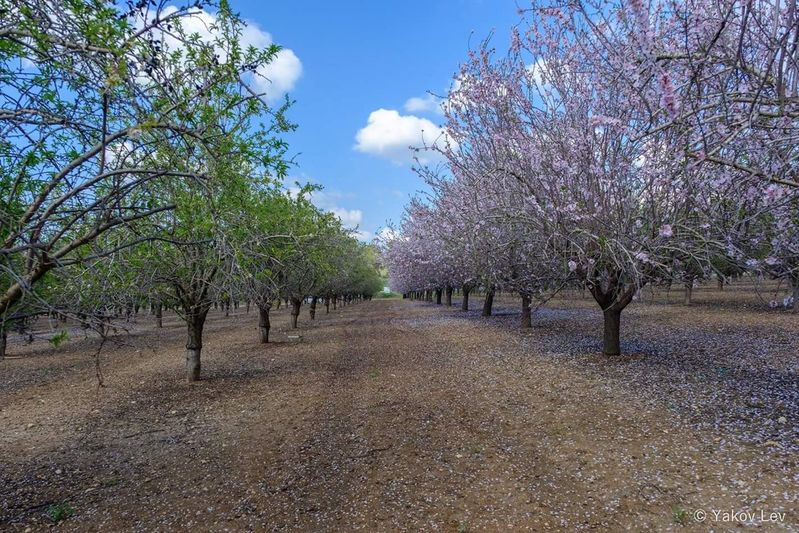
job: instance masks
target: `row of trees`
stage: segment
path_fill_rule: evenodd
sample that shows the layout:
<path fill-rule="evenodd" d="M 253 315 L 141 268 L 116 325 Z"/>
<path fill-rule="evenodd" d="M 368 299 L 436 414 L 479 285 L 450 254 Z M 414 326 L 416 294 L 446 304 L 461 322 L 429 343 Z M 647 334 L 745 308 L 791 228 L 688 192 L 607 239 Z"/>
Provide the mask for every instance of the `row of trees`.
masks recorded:
<path fill-rule="evenodd" d="M 256 91 L 254 82 L 281 50 L 276 44 L 263 49 L 240 46 L 245 26 L 224 1 L 216 7 L 194 3 L 176 7 L 149 1 L 110 3 L 99 0 L 52 2 L 0 0 L 0 297 L 0 358 L 4 352 L 8 328 L 23 328 L 45 314 L 73 318 L 104 333 L 113 319 L 132 308 L 151 304 L 159 321 L 164 307 L 174 308 L 187 323 L 187 379 L 199 378 L 203 323 L 214 302 L 251 301 L 260 309 L 262 342 L 268 342 L 270 306 L 280 296 L 292 301 L 294 324 L 303 300 L 370 295 L 381 287 L 372 249 L 358 243 L 334 215 L 320 211 L 308 200 L 311 186 L 291 195 L 282 184 L 290 164 L 283 135 L 294 127 L 284 116 L 290 101 L 272 107 L 273 96 Z M 198 18 L 206 26 L 202 34 L 187 30 Z"/>
<path fill-rule="evenodd" d="M 749 268 L 786 280 L 794 288 L 786 306 L 799 299 L 799 194 L 795 143 L 799 112 L 799 19 L 794 6 L 777 2 L 617 1 L 536 2 L 524 14 L 524 22 L 512 32 L 509 52 L 499 55 L 487 41 L 469 54 L 445 103 L 446 136 L 426 148 L 438 152 L 446 165 L 418 169 L 433 192 L 409 204 L 400 228 L 384 245 L 392 287 L 402 292 L 462 289 L 465 303 L 472 288 L 483 287 L 490 296 L 497 287 L 521 294 L 524 324 L 530 324 L 530 303 L 545 300 L 564 287 L 579 286 L 588 289 L 604 314 L 604 353 L 618 355 L 621 313 L 645 284 L 682 281 L 690 288 L 695 280 L 715 274 L 720 280 Z"/>

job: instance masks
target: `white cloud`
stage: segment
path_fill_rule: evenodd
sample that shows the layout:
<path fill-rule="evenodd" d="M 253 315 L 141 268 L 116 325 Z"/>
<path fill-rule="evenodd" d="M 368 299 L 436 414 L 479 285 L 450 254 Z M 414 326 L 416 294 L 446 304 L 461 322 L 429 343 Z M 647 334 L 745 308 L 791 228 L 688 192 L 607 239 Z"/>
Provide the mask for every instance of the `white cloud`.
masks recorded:
<path fill-rule="evenodd" d="M 257 89 L 266 93 L 267 97 L 270 101 L 274 101 L 291 91 L 302 74 L 302 66 L 301 62 L 294 52 L 290 49 L 283 49 L 277 54 L 269 64 L 257 70 L 257 76 L 253 77 Z"/>
<path fill-rule="evenodd" d="M 370 113 L 367 124 L 357 132 L 355 149 L 361 152 L 385 158 L 397 164 L 411 163 L 415 155 L 423 164 L 439 159 L 440 155 L 436 152 L 430 150 L 414 151 L 410 147 L 418 148 L 429 147 L 437 143 L 445 142 L 446 136 L 446 131 L 429 120 L 413 115 L 401 115 L 398 111 L 381 108 Z"/>
<path fill-rule="evenodd" d="M 106 146 L 105 151 L 105 161 L 107 166 L 111 168 L 117 168 L 126 163 L 131 163 L 128 160 L 134 152 L 132 142 L 126 140 L 126 141 L 114 143 Z"/>
<path fill-rule="evenodd" d="M 359 240 L 363 242 L 370 242 L 373 238 L 374 237 L 373 233 L 368 231 L 362 230 L 357 230 L 355 233 L 355 237 Z"/>
<path fill-rule="evenodd" d="M 363 217 L 363 212 L 359 209 L 348 209 L 339 205 L 340 201 L 348 196 L 338 192 L 329 192 L 322 190 L 317 190 L 309 193 L 309 199 L 315 206 L 324 211 L 331 212 L 341 220 L 343 226 L 348 229 L 355 229 L 361 224 Z M 294 197 L 298 195 L 300 191 L 299 187 L 293 186 L 288 188 L 289 193 Z M 358 231 L 357 235 L 365 234 L 370 237 L 371 233 L 363 231 Z"/>
<path fill-rule="evenodd" d="M 400 235 L 392 228 L 387 226 L 380 229 L 377 233 L 377 237 L 386 242 L 393 240 Z"/>
<path fill-rule="evenodd" d="M 250 80 L 254 90 L 264 93 L 267 100 L 271 102 L 277 101 L 293 89 L 302 73 L 302 63 L 294 52 L 288 48 L 284 48 L 273 58 L 270 63 L 258 69 L 255 75 Z M 215 36 L 217 20 L 217 16 L 202 9 L 196 9 L 189 15 L 180 18 L 181 24 L 187 34 L 198 34 L 203 42 L 211 44 Z M 261 29 L 255 22 L 246 20 L 246 25 L 243 29 L 240 40 L 241 45 L 244 50 L 250 46 L 261 49 L 268 47 L 274 42 L 271 34 Z M 163 38 L 167 49 L 181 48 L 182 44 L 172 36 L 164 34 Z M 173 6 L 167 6 L 162 13 L 164 17 L 178 10 Z M 140 18 L 133 22 L 141 28 L 143 23 Z M 226 55 L 224 50 L 219 50 L 220 57 L 223 61 Z"/>
<path fill-rule="evenodd" d="M 546 77 L 548 76 L 548 66 L 546 60 L 542 58 L 538 58 L 534 63 L 526 65 L 526 69 L 530 76 L 530 78 L 540 89 L 547 85 Z"/>
<path fill-rule="evenodd" d="M 418 113 L 433 112 L 439 114 L 443 114 L 443 107 L 442 109 L 443 100 L 440 98 L 431 94 L 428 94 L 423 97 L 413 97 L 407 100 L 403 106 L 404 110 L 410 113 Z"/>
<path fill-rule="evenodd" d="M 353 229 L 361 223 L 363 216 L 362 210 L 354 209 L 350 210 L 342 207 L 334 207 L 327 210 L 338 217 L 346 228 Z"/>

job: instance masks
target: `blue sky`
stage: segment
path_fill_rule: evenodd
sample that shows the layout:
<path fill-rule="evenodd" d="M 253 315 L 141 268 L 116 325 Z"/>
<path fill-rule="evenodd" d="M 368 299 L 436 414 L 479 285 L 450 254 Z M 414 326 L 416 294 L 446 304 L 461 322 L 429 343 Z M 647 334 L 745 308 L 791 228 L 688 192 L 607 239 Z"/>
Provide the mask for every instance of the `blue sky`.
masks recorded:
<path fill-rule="evenodd" d="M 231 5 L 241 16 L 288 50 L 272 73 L 276 87 L 286 88 L 296 102 L 288 114 L 299 128 L 288 137 L 297 165 L 292 174 L 293 179 L 320 183 L 325 190 L 314 199 L 321 208 L 333 210 L 348 224 L 359 222 L 364 238 L 370 238 L 388 219 L 398 222 L 409 196 L 424 186 L 411 169 L 405 139 L 418 137 L 413 131 L 426 126 L 426 140 L 431 126 L 440 125 L 443 119 L 426 97 L 428 91 L 444 95 L 470 46 L 475 47 L 494 30 L 493 42 L 499 47 L 506 45 L 509 28 L 518 21 L 516 2 L 505 0 L 326 2 L 231 0 Z M 372 125 L 361 136 L 360 145 L 356 140 L 359 131 L 366 127 L 372 115 Z"/>

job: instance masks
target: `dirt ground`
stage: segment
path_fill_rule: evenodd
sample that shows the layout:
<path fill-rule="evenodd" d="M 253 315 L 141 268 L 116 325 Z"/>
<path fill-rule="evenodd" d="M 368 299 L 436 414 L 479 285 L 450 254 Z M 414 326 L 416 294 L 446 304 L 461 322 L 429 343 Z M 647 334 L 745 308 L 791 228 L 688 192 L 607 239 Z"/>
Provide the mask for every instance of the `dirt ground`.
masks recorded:
<path fill-rule="evenodd" d="M 257 345 L 257 315 L 240 309 L 228 319 L 213 311 L 206 328 L 202 382 L 183 382 L 184 330 L 176 317 L 167 317 L 163 331 L 151 328 L 149 316 L 102 348 L 100 363 L 105 386 L 99 388 L 95 370 L 96 339 L 73 338 L 57 349 L 40 340 L 26 346 L 11 338 L 10 358 L 0 363 L 0 529 L 10 531 L 351 531 L 799 531 L 799 317 L 709 289 L 698 292 L 691 308 L 647 294 L 623 314 L 623 357 L 608 358 L 600 354 L 601 315 L 592 303 L 575 296 L 556 301 L 535 313 L 533 329 L 519 330 L 516 299 L 499 298 L 493 318 L 479 318 L 479 297 L 469 313 L 428 303 L 393 300 L 365 302 L 323 314 L 312 324 L 303 308 L 301 343 L 288 343 L 286 309 L 275 312 L 274 344 Z M 56 508 L 71 516 L 54 525 L 49 515 Z"/>

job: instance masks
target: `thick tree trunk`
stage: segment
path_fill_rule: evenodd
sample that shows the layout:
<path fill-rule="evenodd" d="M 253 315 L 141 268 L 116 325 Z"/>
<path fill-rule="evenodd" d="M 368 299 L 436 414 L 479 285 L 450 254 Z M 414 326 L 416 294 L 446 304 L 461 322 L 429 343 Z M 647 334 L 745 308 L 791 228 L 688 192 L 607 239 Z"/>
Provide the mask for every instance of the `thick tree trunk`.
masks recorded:
<path fill-rule="evenodd" d="M 464 311 L 468 311 L 469 305 L 469 296 L 471 288 L 463 287 L 462 290 L 462 302 L 461 309 Z"/>
<path fill-rule="evenodd" d="M 522 295 L 522 304 L 521 327 L 524 328 L 532 328 L 531 309 L 531 301 L 530 297 L 526 295 Z"/>
<path fill-rule="evenodd" d="M 297 298 L 292 298 L 291 301 L 292 305 L 291 314 L 291 320 L 292 328 L 296 329 L 298 327 L 297 322 L 298 324 L 298 318 L 300 311 L 302 300 Z"/>
<path fill-rule="evenodd" d="M 487 317 L 492 315 L 493 302 L 494 296 L 494 288 L 490 287 L 486 293 L 482 310 L 482 316 Z"/>
<path fill-rule="evenodd" d="M 692 301 L 693 283 L 693 278 L 685 282 L 685 286 L 684 305 L 691 305 Z"/>
<path fill-rule="evenodd" d="M 612 307 L 603 312 L 604 322 L 603 351 L 605 355 L 620 355 L 620 322 L 621 310 Z"/>
<path fill-rule="evenodd" d="M 336 295 L 335 294 L 332 298 L 333 310 L 336 310 L 337 308 L 337 304 L 338 296 Z"/>
<path fill-rule="evenodd" d="M 311 320 L 315 320 L 316 310 L 318 298 L 317 296 L 313 296 L 311 300 L 309 311 L 309 313 Z"/>
<path fill-rule="evenodd" d="M 271 303 L 263 306 L 259 305 L 259 331 L 260 343 L 269 343 L 269 333 L 271 328 L 270 319 L 270 313 Z"/>
<path fill-rule="evenodd" d="M 202 339 L 204 324 L 207 315 L 208 309 L 192 309 L 186 313 L 187 333 L 186 358 L 187 380 L 191 382 L 199 380 L 201 371 L 201 361 Z"/>
<path fill-rule="evenodd" d="M 4 359 L 6 355 L 7 343 L 7 331 L 4 326 L 0 325 L 0 362 Z"/>
<path fill-rule="evenodd" d="M 641 287 L 619 285 L 617 280 L 619 278 L 615 276 L 609 280 L 598 280 L 591 288 L 592 295 L 603 310 L 604 325 L 603 342 L 603 354 L 608 355 L 617 355 L 621 354 L 620 345 L 620 319 L 621 313 L 632 300 L 635 293 Z"/>
<path fill-rule="evenodd" d="M 445 291 L 445 302 L 446 306 L 451 307 L 452 305 L 452 297 L 453 289 L 451 286 L 447 285 Z"/>
<path fill-rule="evenodd" d="M 718 276 L 717 279 L 717 286 L 719 291 L 723 291 L 724 289 L 724 283 L 725 281 L 723 277 L 722 276 Z"/>
<path fill-rule="evenodd" d="M 436 303 L 437 305 L 441 305 L 442 303 L 442 290 L 440 289 L 436 289 L 435 293 L 436 297 Z"/>
<path fill-rule="evenodd" d="M 325 313 L 328 314 L 329 314 L 330 310 L 330 299 L 331 298 L 327 297 L 325 299 Z"/>
<path fill-rule="evenodd" d="M 250 308 L 251 304 L 250 300 L 247 300 L 246 303 L 246 313 L 249 314 L 250 312 Z"/>
<path fill-rule="evenodd" d="M 156 328 L 163 328 L 163 305 L 160 301 L 155 304 L 155 312 Z"/>
<path fill-rule="evenodd" d="M 226 318 L 229 317 L 230 311 L 230 301 L 228 301 L 224 303 L 225 312 L 224 315 Z"/>

